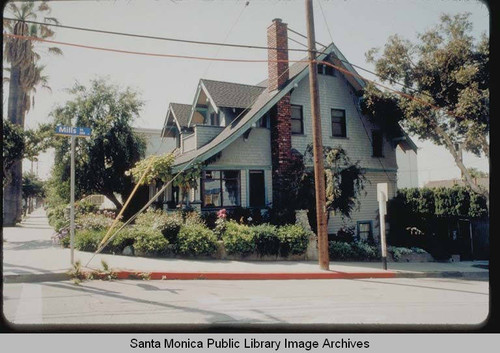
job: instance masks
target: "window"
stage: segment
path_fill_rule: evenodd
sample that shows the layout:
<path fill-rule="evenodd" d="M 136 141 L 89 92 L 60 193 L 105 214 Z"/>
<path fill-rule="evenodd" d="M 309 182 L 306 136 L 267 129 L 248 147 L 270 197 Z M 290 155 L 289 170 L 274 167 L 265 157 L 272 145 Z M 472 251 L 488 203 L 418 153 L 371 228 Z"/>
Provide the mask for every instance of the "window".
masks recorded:
<path fill-rule="evenodd" d="M 215 126 L 219 126 L 220 124 L 219 119 L 219 115 L 217 113 L 213 112 L 210 114 L 209 125 Z"/>
<path fill-rule="evenodd" d="M 332 135 L 334 137 L 346 137 L 346 121 L 345 110 L 337 109 L 332 109 L 331 112 Z"/>
<path fill-rule="evenodd" d="M 291 130 L 292 134 L 302 134 L 304 133 L 303 128 L 303 110 L 302 106 L 298 105 L 291 105 Z"/>
<path fill-rule="evenodd" d="M 325 65 L 325 75 L 331 76 L 335 76 L 335 71 L 333 67 Z"/>
<path fill-rule="evenodd" d="M 368 242 L 373 237 L 372 232 L 372 222 L 370 221 L 359 221 L 357 225 L 357 235 L 359 240 L 362 241 Z"/>
<path fill-rule="evenodd" d="M 321 75 L 334 76 L 336 76 L 334 68 L 330 66 L 322 64 L 318 64 L 317 67 L 317 73 Z"/>
<path fill-rule="evenodd" d="M 372 156 L 375 157 L 384 157 L 383 152 L 383 135 L 382 131 L 378 130 L 373 130 L 372 133 L 372 149 L 373 153 Z"/>
<path fill-rule="evenodd" d="M 269 113 L 268 113 L 261 118 L 259 120 L 257 123 L 257 127 L 268 128 L 270 127 L 270 122 Z"/>
<path fill-rule="evenodd" d="M 240 171 L 204 171 L 202 178 L 202 195 L 203 207 L 223 207 L 240 206 Z"/>

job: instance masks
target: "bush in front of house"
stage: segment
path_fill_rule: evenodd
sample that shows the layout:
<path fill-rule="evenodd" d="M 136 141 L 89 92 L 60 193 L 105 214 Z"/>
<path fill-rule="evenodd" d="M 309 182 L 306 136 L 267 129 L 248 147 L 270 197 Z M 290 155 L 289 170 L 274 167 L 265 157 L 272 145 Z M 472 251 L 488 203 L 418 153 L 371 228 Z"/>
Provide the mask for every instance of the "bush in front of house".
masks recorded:
<path fill-rule="evenodd" d="M 338 241 L 330 241 L 329 244 L 329 256 L 331 261 L 352 259 L 354 256 L 354 252 L 350 243 Z"/>
<path fill-rule="evenodd" d="M 75 249 L 82 251 L 92 252 L 96 251 L 101 241 L 106 234 L 106 230 L 83 229 L 79 230 L 75 233 Z"/>
<path fill-rule="evenodd" d="M 135 252 L 139 254 L 149 256 L 153 256 L 164 255 L 167 251 L 167 246 L 169 243 L 160 230 L 149 227 L 139 226 L 137 225 L 130 228 L 131 233 L 130 237 L 136 240 L 133 244 Z"/>
<path fill-rule="evenodd" d="M 225 248 L 228 254 L 239 254 L 243 256 L 248 255 L 254 252 L 256 248 L 254 238 L 253 228 L 243 224 L 239 224 L 234 221 L 226 222 L 225 230 L 222 236 Z"/>
<path fill-rule="evenodd" d="M 99 209 L 97 205 L 93 203 L 88 200 L 81 200 L 75 203 L 75 214 L 78 215 L 83 215 L 92 213 L 96 213 Z"/>
<path fill-rule="evenodd" d="M 181 212 L 176 212 L 168 214 L 161 210 L 148 209 L 147 211 L 139 215 L 136 219 L 135 224 L 141 227 L 146 227 L 154 229 L 159 230 L 167 240 L 171 243 L 175 242 L 181 227 L 183 223 L 183 218 Z"/>
<path fill-rule="evenodd" d="M 379 251 L 378 247 L 369 244 L 365 242 L 355 242 L 351 244 L 353 253 L 356 259 L 361 260 L 372 260 L 379 259 L 380 257 Z"/>
<path fill-rule="evenodd" d="M 92 213 L 88 214 L 84 214 L 79 216 L 75 219 L 75 223 L 76 227 L 80 229 L 95 230 L 108 230 L 114 222 L 114 219 L 106 216 L 103 214 L 97 214 Z M 118 229 L 123 223 L 118 221 L 114 229 Z"/>
<path fill-rule="evenodd" d="M 138 233 L 134 231 L 136 227 L 132 227 L 126 226 L 116 234 L 103 251 L 116 254 L 121 254 L 125 248 L 125 247 L 130 246 L 134 246 L 135 241 Z M 119 229 L 120 225 L 115 228 L 115 231 Z"/>
<path fill-rule="evenodd" d="M 261 255 L 278 255 L 280 247 L 280 239 L 278 235 L 278 230 L 276 226 L 269 224 L 262 224 L 251 228 L 253 229 L 254 237 L 257 252 Z"/>
<path fill-rule="evenodd" d="M 217 238 L 213 231 L 209 229 L 203 224 L 196 221 L 186 222 L 181 228 L 177 238 L 176 248 L 177 254 L 193 256 L 204 255 L 212 255 L 217 249 Z"/>
<path fill-rule="evenodd" d="M 46 214 L 48 218 L 49 224 L 53 227 L 56 232 L 58 232 L 63 228 L 69 225 L 69 219 L 65 217 L 65 210 L 67 206 L 68 205 L 60 205 L 48 209 Z"/>
<path fill-rule="evenodd" d="M 309 233 L 303 228 L 299 225 L 293 224 L 288 224 L 290 225 L 285 225 L 278 228 L 278 237 L 280 240 L 280 256 L 286 257 L 290 254 L 301 254 L 305 252 L 307 248 L 309 239 Z"/>

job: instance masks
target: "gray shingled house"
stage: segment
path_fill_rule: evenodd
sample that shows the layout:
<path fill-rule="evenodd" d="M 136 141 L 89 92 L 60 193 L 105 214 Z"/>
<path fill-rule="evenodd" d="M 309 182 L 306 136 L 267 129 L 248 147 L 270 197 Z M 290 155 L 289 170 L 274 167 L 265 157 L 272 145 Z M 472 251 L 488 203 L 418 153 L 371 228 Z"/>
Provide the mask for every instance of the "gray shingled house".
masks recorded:
<path fill-rule="evenodd" d="M 258 208 L 273 206 L 273 201 L 279 198 L 286 179 L 284 173 L 291 161 L 293 149 L 303 154 L 307 145 L 312 143 L 312 129 L 307 62 L 299 62 L 290 66 L 285 62 L 268 62 L 268 79 L 254 85 L 200 79 L 192 104 L 170 103 L 161 136 L 175 139 L 177 151 L 175 167 L 178 171 L 193 161 L 206 163 L 197 189 L 188 194 L 191 205 L 203 211 L 240 206 Z M 380 128 L 360 113 L 357 91 L 364 87 L 365 82 L 355 76 L 344 74 L 327 66 L 318 65 L 318 73 L 323 141 L 324 146 L 343 146 L 352 161 L 359 161 L 369 182 L 365 187 L 366 195 L 361 201 L 361 208 L 354 212 L 350 221 L 356 227 L 359 237 L 378 236 L 378 205 L 376 195 L 376 183 L 387 181 L 391 197 L 395 194 L 397 173 L 396 148 L 416 151 L 416 146 L 402 130 L 399 139 L 388 139 Z M 287 25 L 276 18 L 268 28 L 268 46 L 275 49 L 269 49 L 268 55 L 271 60 L 288 60 Z M 318 59 L 332 62 L 351 72 L 356 72 L 333 43 L 323 50 Z M 164 208 L 175 207 L 179 200 L 178 190 L 171 188 L 166 191 Z M 332 215 L 329 225 L 329 233 L 335 233 L 343 223 L 339 217 Z"/>

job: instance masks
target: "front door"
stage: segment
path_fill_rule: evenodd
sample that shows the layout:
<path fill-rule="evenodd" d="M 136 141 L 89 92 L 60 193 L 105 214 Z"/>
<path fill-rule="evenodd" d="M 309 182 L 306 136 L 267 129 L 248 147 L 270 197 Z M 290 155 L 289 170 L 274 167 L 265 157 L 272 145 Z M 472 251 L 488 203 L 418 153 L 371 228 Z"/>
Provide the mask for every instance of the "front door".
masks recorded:
<path fill-rule="evenodd" d="M 249 195 L 250 207 L 265 207 L 265 191 L 264 170 L 250 170 L 249 175 L 249 191 L 250 189 Z"/>

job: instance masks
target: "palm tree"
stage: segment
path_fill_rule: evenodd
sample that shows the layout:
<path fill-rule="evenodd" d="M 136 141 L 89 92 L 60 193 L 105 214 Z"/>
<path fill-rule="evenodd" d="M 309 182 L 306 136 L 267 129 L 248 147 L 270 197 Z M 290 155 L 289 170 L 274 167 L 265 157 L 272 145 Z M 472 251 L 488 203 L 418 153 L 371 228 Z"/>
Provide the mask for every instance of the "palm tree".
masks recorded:
<path fill-rule="evenodd" d="M 24 128 L 25 117 L 33 102 L 33 95 L 36 91 L 36 85 L 46 86 L 47 79 L 42 73 L 44 67 L 37 64 L 40 57 L 32 41 L 20 38 L 5 36 L 4 41 L 4 60 L 10 64 L 9 93 L 7 114 L 9 121 Z M 39 14 L 50 14 L 50 8 L 45 0 L 36 7 L 32 0 L 18 4 L 11 2 L 7 5 L 6 10 L 11 13 L 16 20 L 14 21 L 4 19 L 4 30 L 10 34 L 35 37 L 43 39 L 53 37 L 55 33 L 45 24 L 26 24 L 26 20 L 36 20 Z M 11 182 L 4 188 L 3 225 L 13 225 L 20 220 L 22 212 L 22 159 L 18 159 L 9 170 Z M 47 24 L 52 23 L 58 24 L 57 18 L 43 16 L 43 22 Z M 62 54 L 61 49 L 53 47 L 48 49 L 50 53 Z"/>

